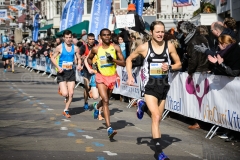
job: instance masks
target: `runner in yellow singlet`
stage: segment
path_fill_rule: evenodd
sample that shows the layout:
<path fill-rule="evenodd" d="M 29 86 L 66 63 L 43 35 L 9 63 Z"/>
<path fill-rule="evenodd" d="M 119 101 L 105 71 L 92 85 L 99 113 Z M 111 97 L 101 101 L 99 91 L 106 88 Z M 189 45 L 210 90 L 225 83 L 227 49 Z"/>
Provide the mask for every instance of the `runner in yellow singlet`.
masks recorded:
<path fill-rule="evenodd" d="M 123 66 L 125 66 L 125 62 L 120 48 L 118 45 L 112 44 L 110 40 L 111 38 L 111 32 L 109 29 L 105 28 L 100 31 L 100 35 L 102 40 L 102 44 L 95 47 L 92 50 L 88 57 L 88 62 L 91 66 L 92 65 L 92 61 L 95 55 L 96 55 L 98 72 L 96 74 L 96 80 L 97 86 L 100 96 L 102 99 L 99 103 L 94 105 L 94 116 L 98 116 L 100 107 L 103 106 L 103 111 L 106 123 L 107 128 L 108 136 L 111 140 L 116 133 L 117 135 L 117 131 L 112 129 L 110 125 L 109 99 L 110 97 L 116 81 L 117 76 L 116 71 L 116 65 Z"/>

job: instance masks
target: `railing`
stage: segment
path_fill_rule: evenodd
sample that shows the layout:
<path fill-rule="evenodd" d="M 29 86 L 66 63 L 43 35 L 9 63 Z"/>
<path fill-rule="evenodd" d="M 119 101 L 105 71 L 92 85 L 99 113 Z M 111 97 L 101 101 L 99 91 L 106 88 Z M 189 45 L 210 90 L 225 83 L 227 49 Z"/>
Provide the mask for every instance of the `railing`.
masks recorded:
<path fill-rule="evenodd" d="M 188 13 L 180 13 L 176 12 L 178 13 L 157 13 L 157 19 L 161 19 L 161 20 L 163 19 L 168 20 L 172 20 L 170 19 L 175 20 L 179 20 L 188 19 L 192 18 L 192 14 Z"/>

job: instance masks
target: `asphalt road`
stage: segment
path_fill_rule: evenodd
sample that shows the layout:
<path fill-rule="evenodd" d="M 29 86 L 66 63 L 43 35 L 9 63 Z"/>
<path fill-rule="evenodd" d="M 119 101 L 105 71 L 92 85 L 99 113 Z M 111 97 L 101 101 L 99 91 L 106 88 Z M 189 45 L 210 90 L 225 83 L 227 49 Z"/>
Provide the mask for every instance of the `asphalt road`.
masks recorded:
<path fill-rule="evenodd" d="M 108 138 L 104 121 L 94 120 L 92 116 L 92 106 L 89 111 L 83 111 L 83 89 L 79 86 L 74 92 L 74 98 L 72 103 L 70 112 L 72 116 L 69 120 L 62 116 L 62 112 L 64 108 L 64 99 L 57 94 L 58 86 L 53 77 L 49 78 L 45 75 L 38 74 L 16 66 L 14 74 L 9 71 L 4 74 L 1 62 L 0 67 L 0 94 L 0 159 L 3 160 L 13 159 L 20 160 L 37 160 L 50 159 L 64 160 L 68 159 L 77 160 L 154 160 L 154 147 L 152 143 L 150 129 L 151 131 L 151 119 L 146 116 L 141 120 L 136 119 L 136 108 L 126 109 L 127 103 L 114 100 L 110 100 L 110 107 L 112 127 L 119 132 L 114 138 L 116 141 L 110 142 Z M 223 159 L 236 160 L 240 159 L 240 149 L 237 144 L 227 143 L 220 139 L 216 136 L 210 140 L 204 138 L 208 130 L 191 130 L 187 129 L 188 124 L 173 118 L 168 118 L 161 122 L 162 140 L 162 144 L 165 152 L 171 160 L 219 160 Z M 90 99 L 89 104 L 95 102 Z"/>

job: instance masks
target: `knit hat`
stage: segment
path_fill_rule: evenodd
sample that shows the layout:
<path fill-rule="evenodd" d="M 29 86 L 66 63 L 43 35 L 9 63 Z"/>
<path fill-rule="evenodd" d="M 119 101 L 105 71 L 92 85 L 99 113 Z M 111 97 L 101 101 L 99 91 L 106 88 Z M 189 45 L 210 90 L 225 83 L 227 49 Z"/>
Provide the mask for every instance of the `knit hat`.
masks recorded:
<path fill-rule="evenodd" d="M 135 5 L 131 3 L 131 4 L 128 5 L 128 10 L 127 8 L 128 11 L 132 10 L 136 10 L 136 9 Z"/>
<path fill-rule="evenodd" d="M 184 40 L 185 44 L 187 44 L 194 35 L 196 31 L 196 26 L 192 23 L 188 21 L 184 21 L 186 22 L 181 23 L 180 27 L 181 31 L 187 35 Z"/>

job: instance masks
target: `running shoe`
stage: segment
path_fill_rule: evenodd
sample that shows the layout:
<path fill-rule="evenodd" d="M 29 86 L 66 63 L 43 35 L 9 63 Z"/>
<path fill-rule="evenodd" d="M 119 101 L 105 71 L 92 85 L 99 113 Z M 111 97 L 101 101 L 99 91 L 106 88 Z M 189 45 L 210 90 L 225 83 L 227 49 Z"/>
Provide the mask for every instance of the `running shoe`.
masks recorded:
<path fill-rule="evenodd" d="M 71 118 L 70 113 L 69 115 L 69 111 L 63 111 L 63 115 L 67 118 Z"/>
<path fill-rule="evenodd" d="M 137 101 L 137 108 L 138 106 L 137 113 L 137 117 L 138 119 L 142 119 L 144 114 L 143 107 L 143 106 L 147 104 L 142 100 L 141 99 Z"/>
<path fill-rule="evenodd" d="M 163 153 L 165 152 L 161 152 L 160 154 L 159 152 L 158 159 L 159 160 L 171 160 Z"/>
<path fill-rule="evenodd" d="M 111 140 L 117 133 L 117 131 L 112 129 L 110 126 L 107 131 L 108 132 L 108 136 Z"/>
<path fill-rule="evenodd" d="M 218 137 L 222 139 L 227 139 L 229 137 L 225 134 L 221 135 Z"/>
<path fill-rule="evenodd" d="M 84 105 L 84 109 L 85 111 L 89 109 L 88 103 L 85 103 Z"/>
<path fill-rule="evenodd" d="M 94 119 L 97 119 L 99 114 L 99 110 L 97 108 L 97 104 L 96 101 L 93 105 L 94 110 L 93 111 L 93 115 Z"/>

